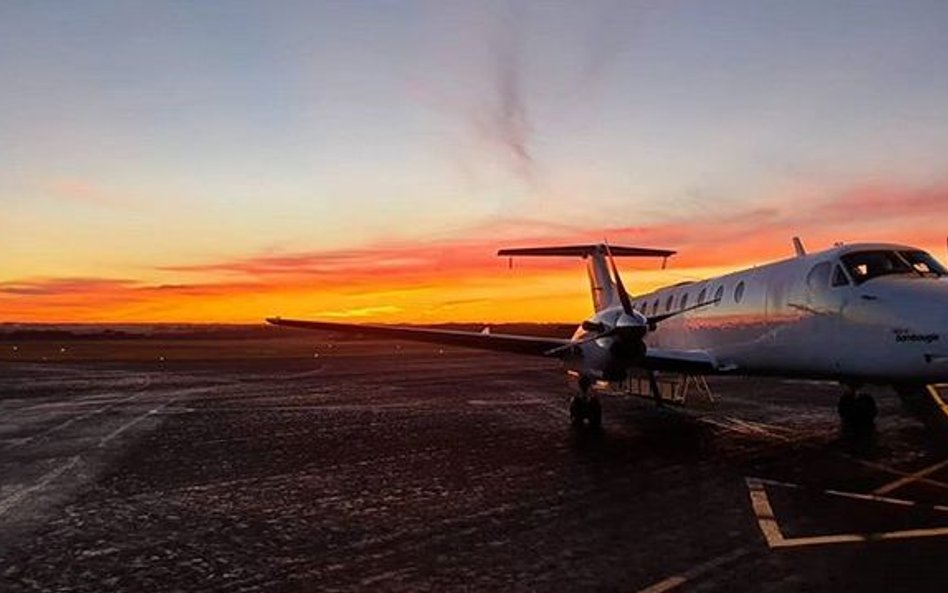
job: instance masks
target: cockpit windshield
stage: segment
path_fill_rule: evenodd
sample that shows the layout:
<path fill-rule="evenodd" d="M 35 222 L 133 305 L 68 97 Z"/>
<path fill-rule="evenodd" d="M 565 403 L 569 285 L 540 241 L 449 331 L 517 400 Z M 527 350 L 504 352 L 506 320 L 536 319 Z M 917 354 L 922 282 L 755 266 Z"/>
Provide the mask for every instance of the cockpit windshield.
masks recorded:
<path fill-rule="evenodd" d="M 897 274 L 909 274 L 939 277 L 948 273 L 937 261 L 924 251 L 916 250 L 897 251 L 891 250 L 870 250 L 843 255 L 841 259 L 850 276 L 857 285 L 876 277 Z"/>
<path fill-rule="evenodd" d="M 948 270 L 944 267 L 927 252 L 919 250 L 911 250 L 909 251 L 900 251 L 899 254 L 919 273 L 925 276 L 939 277 L 948 275 Z"/>

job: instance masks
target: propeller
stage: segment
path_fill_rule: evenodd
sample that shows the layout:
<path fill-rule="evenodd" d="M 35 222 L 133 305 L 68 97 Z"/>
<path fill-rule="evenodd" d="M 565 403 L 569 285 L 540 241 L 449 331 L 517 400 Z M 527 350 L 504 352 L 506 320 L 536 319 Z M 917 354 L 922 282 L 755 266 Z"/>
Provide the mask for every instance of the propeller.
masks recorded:
<path fill-rule="evenodd" d="M 608 337 L 616 337 L 621 342 L 631 343 L 634 347 L 629 351 L 644 352 L 645 348 L 642 340 L 648 331 L 649 325 L 647 319 L 641 314 L 635 312 L 631 300 L 619 274 L 613 255 L 607 241 L 604 245 L 623 312 L 616 320 L 615 325 L 610 327 L 601 322 L 586 321 L 582 325 L 584 330 L 591 332 L 588 337 L 549 350 L 544 354 L 553 355 L 568 350 L 586 343 Z"/>
<path fill-rule="evenodd" d="M 599 321 L 583 321 L 582 328 L 591 334 L 579 340 L 546 351 L 545 355 L 555 355 L 593 341 L 608 337 L 614 337 L 632 347 L 629 351 L 644 353 L 646 349 L 643 338 L 650 331 L 654 331 L 659 323 L 683 313 L 717 303 L 719 299 L 696 304 L 670 313 L 648 317 L 642 313 L 635 311 L 628 293 L 621 278 L 608 242 L 603 243 L 623 313 L 616 320 L 615 325 L 611 327 Z"/>
<path fill-rule="evenodd" d="M 618 270 L 608 242 L 604 243 L 606 252 L 615 282 L 621 305 L 626 315 L 633 315 L 633 307 L 629 296 L 625 288 Z"/>

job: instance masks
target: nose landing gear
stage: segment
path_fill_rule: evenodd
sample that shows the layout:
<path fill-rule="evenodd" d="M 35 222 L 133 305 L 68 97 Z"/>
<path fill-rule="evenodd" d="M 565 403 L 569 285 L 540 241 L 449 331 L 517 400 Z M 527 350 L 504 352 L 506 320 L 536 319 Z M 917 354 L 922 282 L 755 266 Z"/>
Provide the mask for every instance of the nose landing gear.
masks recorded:
<path fill-rule="evenodd" d="M 580 393 L 572 397 L 569 408 L 571 424 L 576 429 L 580 429 L 587 428 L 591 430 L 600 430 L 602 423 L 602 411 L 600 402 L 597 396 L 589 392 L 592 382 L 588 377 L 582 376 L 579 381 Z"/>
<path fill-rule="evenodd" d="M 839 417 L 844 428 L 857 433 L 871 432 L 875 426 L 875 419 L 878 413 L 876 402 L 871 395 L 864 393 L 857 393 L 856 388 L 850 388 L 840 397 L 837 408 Z"/>

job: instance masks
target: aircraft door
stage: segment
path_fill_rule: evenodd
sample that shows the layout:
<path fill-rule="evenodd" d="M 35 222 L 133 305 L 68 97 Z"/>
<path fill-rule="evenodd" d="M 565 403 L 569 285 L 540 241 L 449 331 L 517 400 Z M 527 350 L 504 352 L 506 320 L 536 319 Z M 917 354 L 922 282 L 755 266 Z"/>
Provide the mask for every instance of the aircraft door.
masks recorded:
<path fill-rule="evenodd" d="M 811 335 L 807 341 L 815 360 L 824 361 L 825 366 L 822 370 L 826 372 L 836 372 L 840 370 L 842 349 L 843 345 L 840 341 L 841 315 L 848 292 L 848 280 L 838 264 L 826 261 L 817 264 L 807 273 L 805 285 L 805 307 L 810 315 Z"/>

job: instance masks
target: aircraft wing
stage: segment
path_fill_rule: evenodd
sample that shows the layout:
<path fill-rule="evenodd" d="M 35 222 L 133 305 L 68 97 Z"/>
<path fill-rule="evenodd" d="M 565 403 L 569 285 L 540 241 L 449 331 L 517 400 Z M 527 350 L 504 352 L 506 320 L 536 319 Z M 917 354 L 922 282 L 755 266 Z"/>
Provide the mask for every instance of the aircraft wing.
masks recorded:
<path fill-rule="evenodd" d="M 436 329 L 413 327 L 296 320 L 277 318 L 268 318 L 267 322 L 274 325 L 304 329 L 332 331 L 336 332 L 403 340 L 418 341 L 488 350 L 510 352 L 521 354 L 542 356 L 548 351 L 570 343 L 570 339 L 562 339 L 543 337 Z"/>
<path fill-rule="evenodd" d="M 695 375 L 716 374 L 731 370 L 720 367 L 717 360 L 707 352 L 703 350 L 674 350 L 649 347 L 647 351 L 643 367 L 651 370 L 682 373 Z"/>

